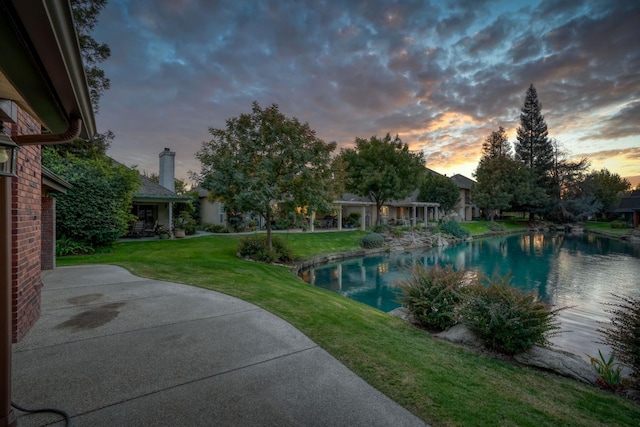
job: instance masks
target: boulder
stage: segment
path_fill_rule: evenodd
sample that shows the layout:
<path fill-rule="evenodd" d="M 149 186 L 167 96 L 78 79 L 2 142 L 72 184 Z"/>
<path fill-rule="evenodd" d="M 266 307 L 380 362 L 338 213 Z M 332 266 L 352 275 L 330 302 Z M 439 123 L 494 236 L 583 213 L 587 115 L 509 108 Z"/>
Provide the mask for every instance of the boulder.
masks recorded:
<path fill-rule="evenodd" d="M 477 336 L 474 332 L 464 325 L 461 324 L 457 324 L 444 331 L 434 335 L 435 337 L 454 343 L 459 344 L 470 347 L 477 348 L 482 347 L 483 343 Z"/>
<path fill-rule="evenodd" d="M 590 384 L 596 384 L 598 376 L 594 368 L 585 360 L 574 354 L 559 350 L 536 346 L 525 352 L 514 356 L 514 359 L 520 363 L 531 366 L 550 371 L 566 377 L 572 378 Z"/>

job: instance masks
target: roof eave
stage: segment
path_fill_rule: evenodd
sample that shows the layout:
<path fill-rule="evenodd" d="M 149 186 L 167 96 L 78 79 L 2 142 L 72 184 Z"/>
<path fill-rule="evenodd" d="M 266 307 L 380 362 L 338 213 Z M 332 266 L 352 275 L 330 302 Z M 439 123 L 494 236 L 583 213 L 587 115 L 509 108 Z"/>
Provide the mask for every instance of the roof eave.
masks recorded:
<path fill-rule="evenodd" d="M 52 134 L 64 133 L 72 124 L 75 119 L 81 119 L 83 127 L 80 134 L 81 138 L 91 138 L 96 132 L 96 125 L 71 9 L 67 0 L 0 0 L 0 48 L 4 54 L 0 56 L 0 97 L 13 100 L 41 123 Z"/>

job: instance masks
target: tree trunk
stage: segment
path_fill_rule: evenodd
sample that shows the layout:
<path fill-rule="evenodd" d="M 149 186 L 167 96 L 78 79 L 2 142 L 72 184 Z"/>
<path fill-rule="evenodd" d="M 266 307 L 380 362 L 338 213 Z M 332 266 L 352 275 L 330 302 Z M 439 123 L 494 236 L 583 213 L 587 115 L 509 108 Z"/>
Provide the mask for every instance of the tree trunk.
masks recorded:
<path fill-rule="evenodd" d="M 272 229 L 271 218 L 270 214 L 265 216 L 266 224 L 267 247 L 270 251 L 272 248 L 272 239 L 271 234 L 272 236 Z"/>

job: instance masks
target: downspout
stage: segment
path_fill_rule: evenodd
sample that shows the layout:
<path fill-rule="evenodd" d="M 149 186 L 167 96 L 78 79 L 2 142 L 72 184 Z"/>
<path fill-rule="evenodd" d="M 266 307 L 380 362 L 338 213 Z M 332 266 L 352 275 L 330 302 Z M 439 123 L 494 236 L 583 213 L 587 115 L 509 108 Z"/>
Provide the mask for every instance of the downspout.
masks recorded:
<path fill-rule="evenodd" d="M 11 406 L 12 340 L 12 285 L 11 287 L 13 249 L 11 244 L 12 234 L 11 208 L 12 198 L 11 177 L 1 177 L 0 182 L 0 238 L 0 312 L 0 362 L 0 395 L 2 399 L 0 403 L 0 427 L 12 427 L 16 425 L 16 418 Z M 52 145 L 67 142 L 77 138 L 80 134 L 82 123 L 81 119 L 72 118 L 68 129 L 64 133 L 56 134 L 22 135 L 11 137 L 19 146 L 36 145 Z"/>

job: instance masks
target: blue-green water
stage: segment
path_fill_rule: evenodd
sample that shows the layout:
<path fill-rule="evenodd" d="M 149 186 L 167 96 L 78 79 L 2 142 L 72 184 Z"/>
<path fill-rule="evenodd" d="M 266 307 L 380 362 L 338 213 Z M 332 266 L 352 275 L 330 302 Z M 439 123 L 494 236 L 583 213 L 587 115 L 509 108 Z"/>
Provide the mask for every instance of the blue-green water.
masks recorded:
<path fill-rule="evenodd" d="M 511 272 L 513 285 L 524 290 L 537 292 L 543 300 L 560 307 L 571 306 L 558 315 L 563 333 L 553 338 L 553 344 L 580 355 L 597 354 L 598 348 L 608 351 L 604 345 L 595 343 L 602 337 L 595 331 L 610 321 L 604 303 L 616 302 L 611 294 L 640 297 L 640 245 L 633 245 L 617 240 L 593 235 L 543 234 L 526 234 L 489 238 L 445 248 L 435 248 L 370 256 L 314 268 L 302 273 L 301 277 L 307 282 L 336 292 L 387 312 L 399 307 L 397 281 L 405 276 L 407 268 L 417 262 L 427 265 L 452 265 L 456 268 L 469 267 L 488 275 L 497 272 L 501 274 Z"/>

